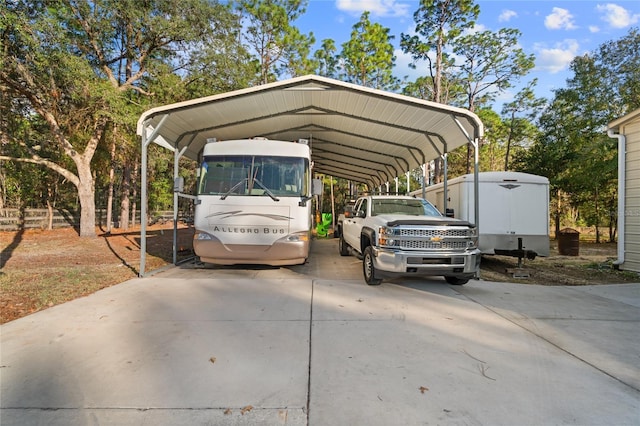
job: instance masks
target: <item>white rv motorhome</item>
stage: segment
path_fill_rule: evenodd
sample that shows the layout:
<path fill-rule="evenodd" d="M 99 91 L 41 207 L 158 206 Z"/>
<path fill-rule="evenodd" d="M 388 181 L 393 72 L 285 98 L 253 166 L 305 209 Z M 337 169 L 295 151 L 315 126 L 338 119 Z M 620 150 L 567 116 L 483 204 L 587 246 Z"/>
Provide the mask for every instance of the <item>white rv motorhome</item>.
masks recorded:
<path fill-rule="evenodd" d="M 199 171 L 194 223 L 194 252 L 202 262 L 227 265 L 236 264 L 292 265 L 304 263 L 308 257 L 312 222 L 311 207 L 312 188 L 310 147 L 304 141 L 300 143 L 259 139 L 208 142 L 203 149 L 201 166 Z"/>
<path fill-rule="evenodd" d="M 479 248 L 483 254 L 493 254 L 532 258 L 549 255 L 549 182 L 546 177 L 516 172 L 481 172 L 479 176 Z M 475 224 L 474 199 L 474 174 L 467 174 L 448 181 L 447 213 L 455 217 Z M 444 208 L 444 183 L 425 187 L 425 198 L 441 210 Z M 422 190 L 411 192 L 411 195 L 422 196 Z"/>

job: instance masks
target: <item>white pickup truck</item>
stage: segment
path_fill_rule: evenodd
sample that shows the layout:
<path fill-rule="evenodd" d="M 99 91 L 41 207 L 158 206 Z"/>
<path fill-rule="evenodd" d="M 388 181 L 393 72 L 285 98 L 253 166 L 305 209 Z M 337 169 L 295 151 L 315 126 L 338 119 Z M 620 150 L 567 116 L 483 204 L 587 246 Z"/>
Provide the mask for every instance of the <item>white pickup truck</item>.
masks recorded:
<path fill-rule="evenodd" d="M 443 276 L 449 284 L 464 285 L 471 279 L 479 275 L 481 253 L 478 248 L 478 241 L 476 227 L 468 222 L 443 216 L 435 207 L 426 200 L 409 196 L 381 195 L 358 197 L 352 211 L 343 221 L 339 242 L 339 252 L 343 257 L 353 252 L 363 260 L 363 272 L 366 283 L 370 285 L 379 285 L 383 278 L 402 275 Z"/>

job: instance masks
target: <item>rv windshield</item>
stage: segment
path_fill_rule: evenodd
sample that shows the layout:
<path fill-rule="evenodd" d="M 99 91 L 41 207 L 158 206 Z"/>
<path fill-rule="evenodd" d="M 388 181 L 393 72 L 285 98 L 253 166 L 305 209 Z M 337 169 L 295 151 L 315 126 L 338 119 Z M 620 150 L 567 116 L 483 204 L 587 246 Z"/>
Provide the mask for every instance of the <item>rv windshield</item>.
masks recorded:
<path fill-rule="evenodd" d="M 201 167 L 198 189 L 198 195 L 213 195 L 232 196 L 243 195 L 281 197 L 299 197 L 308 195 L 308 183 L 309 164 L 307 159 L 298 157 L 234 155 L 232 156 L 206 156 Z"/>

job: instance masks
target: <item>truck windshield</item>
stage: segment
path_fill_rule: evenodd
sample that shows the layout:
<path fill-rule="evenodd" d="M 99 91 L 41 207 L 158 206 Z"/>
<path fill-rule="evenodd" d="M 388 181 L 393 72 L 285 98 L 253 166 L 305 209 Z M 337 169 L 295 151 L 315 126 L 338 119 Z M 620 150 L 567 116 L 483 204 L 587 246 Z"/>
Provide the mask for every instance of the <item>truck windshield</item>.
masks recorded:
<path fill-rule="evenodd" d="M 308 195 L 308 184 L 309 163 L 306 158 L 294 157 L 235 155 L 227 156 L 206 156 L 201 166 L 198 188 L 198 195 L 215 195 L 230 196 L 247 195 L 256 196 L 299 197 Z"/>
<path fill-rule="evenodd" d="M 373 216 L 385 214 L 394 214 L 420 216 L 441 216 L 441 214 L 436 208 L 426 201 L 422 199 L 373 199 L 372 214 Z"/>

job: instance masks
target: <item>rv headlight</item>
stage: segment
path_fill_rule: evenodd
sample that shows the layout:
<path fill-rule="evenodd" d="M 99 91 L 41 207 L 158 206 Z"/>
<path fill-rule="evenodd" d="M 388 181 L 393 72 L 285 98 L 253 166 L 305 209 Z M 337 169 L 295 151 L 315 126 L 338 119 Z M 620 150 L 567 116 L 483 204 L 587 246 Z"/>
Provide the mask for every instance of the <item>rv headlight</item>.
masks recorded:
<path fill-rule="evenodd" d="M 194 239 L 197 240 L 212 240 L 213 238 L 210 234 L 202 232 L 197 232 L 196 234 L 195 232 Z"/>
<path fill-rule="evenodd" d="M 309 232 L 307 231 L 301 231 L 303 232 L 299 232 L 290 234 L 282 239 L 286 242 L 302 242 L 309 241 L 310 239 Z"/>

